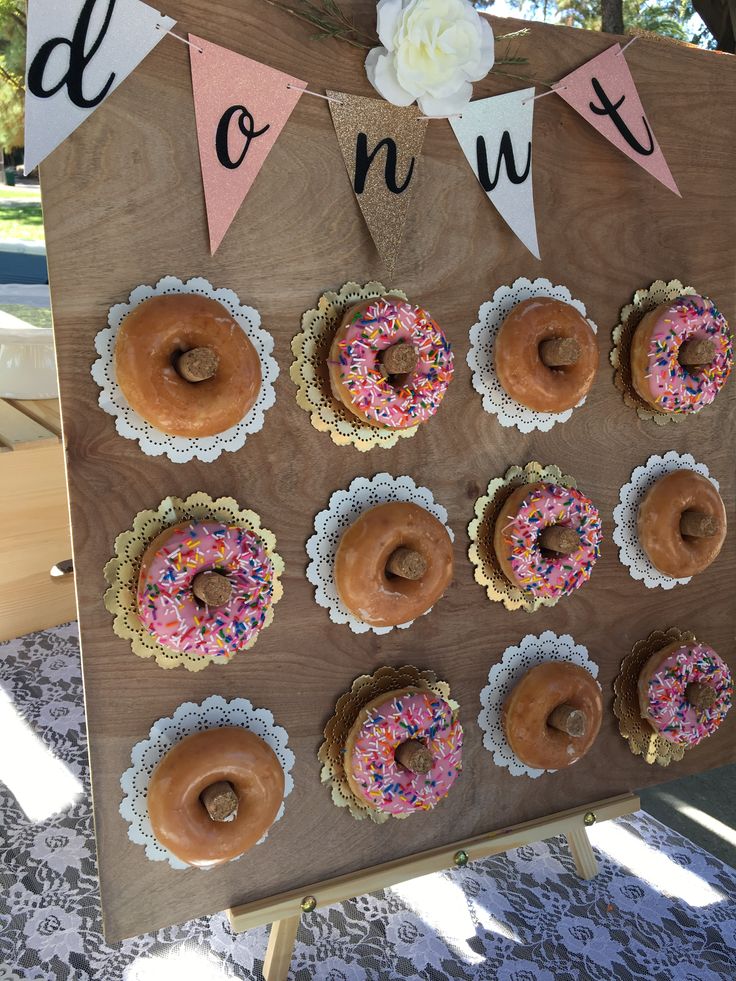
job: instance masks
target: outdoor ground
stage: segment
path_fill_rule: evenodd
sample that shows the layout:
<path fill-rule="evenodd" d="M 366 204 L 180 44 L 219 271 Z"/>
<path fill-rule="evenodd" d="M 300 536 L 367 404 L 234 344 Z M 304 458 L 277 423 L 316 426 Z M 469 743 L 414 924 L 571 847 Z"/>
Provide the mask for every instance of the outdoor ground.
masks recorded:
<path fill-rule="evenodd" d="M 44 241 L 43 222 L 40 200 L 40 188 L 36 185 L 26 185 L 20 184 L 13 187 L 0 184 L 0 240 L 17 239 L 27 241 Z"/>

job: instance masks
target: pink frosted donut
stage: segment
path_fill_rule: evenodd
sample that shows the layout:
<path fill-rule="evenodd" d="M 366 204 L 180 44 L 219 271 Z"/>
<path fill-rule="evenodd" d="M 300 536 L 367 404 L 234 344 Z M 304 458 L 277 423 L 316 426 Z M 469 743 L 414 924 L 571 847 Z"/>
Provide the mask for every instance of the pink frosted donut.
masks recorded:
<path fill-rule="evenodd" d="M 634 387 L 641 398 L 659 411 L 669 413 L 695 413 L 712 402 L 727 379 L 733 364 L 733 338 L 726 320 L 710 299 L 696 295 L 681 297 L 659 306 L 644 316 L 635 331 L 631 349 L 631 370 Z M 679 360 L 680 347 L 687 340 L 709 339 L 715 346 L 715 356 L 710 363 L 702 367 L 684 367 Z"/>
<path fill-rule="evenodd" d="M 366 302 L 348 312 L 333 341 L 329 364 L 331 384 L 334 396 L 356 415 L 372 425 L 396 429 L 410 428 L 429 419 L 439 408 L 453 374 L 453 356 L 445 334 L 423 309 L 397 299 L 381 297 Z M 381 369 L 379 355 L 385 349 L 403 342 L 414 347 L 418 359 L 415 369 L 407 375 L 387 377 Z"/>
<path fill-rule="evenodd" d="M 600 555 L 601 524 L 598 510 L 591 501 L 576 489 L 548 483 L 540 482 L 515 488 L 506 500 L 497 517 L 494 529 L 494 548 L 501 570 L 510 581 L 535 598 L 556 600 L 573 592 L 590 578 L 592 568 Z M 580 545 L 573 553 L 556 555 L 541 549 L 538 539 L 542 528 L 558 525 L 577 531 Z"/>
<path fill-rule="evenodd" d="M 733 692 L 731 673 L 727 665 L 710 646 L 699 643 L 679 645 L 675 642 L 653 656 L 643 670 L 639 680 L 639 695 L 642 712 L 656 731 L 670 742 L 687 747 L 695 746 L 718 729 L 730 708 Z M 714 689 L 716 697 L 712 705 L 699 710 L 689 701 L 686 692 L 689 684 L 700 682 Z"/>
<path fill-rule="evenodd" d="M 150 633 L 161 645 L 181 653 L 188 652 L 212 656 L 227 657 L 248 646 L 262 629 L 273 598 L 274 569 L 263 542 L 250 530 L 213 521 L 188 521 L 169 527 L 150 544 L 143 557 L 138 583 L 137 602 L 140 619 Z M 203 605 L 192 593 L 192 584 L 197 573 L 215 569 L 227 578 L 231 587 L 231 597 L 225 606 L 215 608 Z"/>
<path fill-rule="evenodd" d="M 345 755 L 345 769 L 351 788 L 373 808 L 381 812 L 399 816 L 433 808 L 449 791 L 462 767 L 462 729 L 449 704 L 434 693 L 414 689 L 391 693 L 375 699 L 364 708 L 348 737 Z M 424 744 L 433 758 L 431 769 L 425 773 L 415 773 L 401 766 L 394 757 L 398 746 L 410 740 L 418 740 Z"/>

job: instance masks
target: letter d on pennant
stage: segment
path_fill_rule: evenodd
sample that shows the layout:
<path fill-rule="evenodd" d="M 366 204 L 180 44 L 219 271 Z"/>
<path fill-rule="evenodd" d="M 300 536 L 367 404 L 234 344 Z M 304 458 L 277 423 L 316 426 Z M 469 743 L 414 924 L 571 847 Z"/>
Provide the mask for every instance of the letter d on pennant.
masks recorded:
<path fill-rule="evenodd" d="M 177 22 L 139 0 L 29 0 L 26 61 L 27 65 L 25 114 L 25 172 L 29 173 L 64 140 L 115 90 L 162 39 Z"/>

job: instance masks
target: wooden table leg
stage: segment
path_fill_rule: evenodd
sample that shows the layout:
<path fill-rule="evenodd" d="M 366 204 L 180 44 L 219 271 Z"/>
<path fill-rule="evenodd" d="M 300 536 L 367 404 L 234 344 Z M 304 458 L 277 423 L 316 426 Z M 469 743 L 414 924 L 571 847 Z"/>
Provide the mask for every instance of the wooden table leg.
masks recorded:
<path fill-rule="evenodd" d="M 584 827 L 576 827 L 565 833 L 566 838 L 579 876 L 584 879 L 591 879 L 597 874 L 598 870 L 597 862 L 586 831 Z"/>
<path fill-rule="evenodd" d="M 264 964 L 263 973 L 265 981 L 286 981 L 292 957 L 294 944 L 300 919 L 300 914 L 275 921 L 271 924 L 269 939 Z"/>

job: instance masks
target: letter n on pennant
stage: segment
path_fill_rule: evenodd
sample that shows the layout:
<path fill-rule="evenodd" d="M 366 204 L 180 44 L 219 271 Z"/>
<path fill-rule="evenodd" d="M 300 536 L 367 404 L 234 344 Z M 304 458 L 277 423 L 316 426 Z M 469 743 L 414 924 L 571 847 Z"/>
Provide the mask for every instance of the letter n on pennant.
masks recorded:
<path fill-rule="evenodd" d="M 554 89 L 564 100 L 617 148 L 677 195 L 681 195 L 647 119 L 633 78 L 620 45 L 616 43 L 556 83 Z"/>
<path fill-rule="evenodd" d="M 190 58 L 194 105 L 211 252 L 215 253 L 296 104 L 306 83 L 275 69 L 190 34 Z"/>
<path fill-rule="evenodd" d="M 540 258 L 536 227 L 532 182 L 532 137 L 534 102 L 534 89 L 530 88 L 475 101 L 463 108 L 461 115 L 450 119 L 453 131 L 470 165 L 489 199 L 512 231 L 536 258 Z"/>
<path fill-rule="evenodd" d="M 415 183 L 426 130 L 427 121 L 419 118 L 420 113 L 416 106 L 396 107 L 384 101 L 328 90 L 330 110 L 338 142 L 354 192 L 377 250 L 388 270 L 392 274 L 398 256 L 403 230 Z"/>

